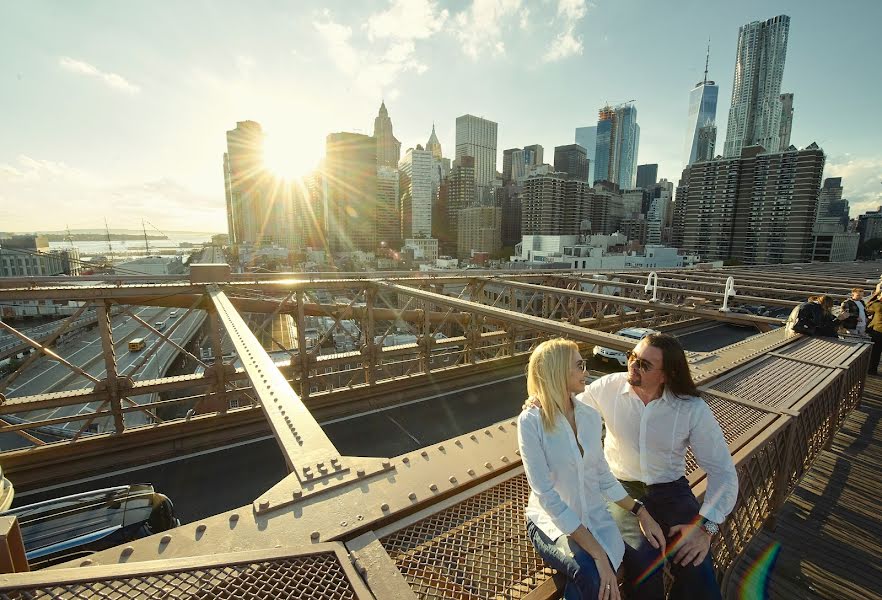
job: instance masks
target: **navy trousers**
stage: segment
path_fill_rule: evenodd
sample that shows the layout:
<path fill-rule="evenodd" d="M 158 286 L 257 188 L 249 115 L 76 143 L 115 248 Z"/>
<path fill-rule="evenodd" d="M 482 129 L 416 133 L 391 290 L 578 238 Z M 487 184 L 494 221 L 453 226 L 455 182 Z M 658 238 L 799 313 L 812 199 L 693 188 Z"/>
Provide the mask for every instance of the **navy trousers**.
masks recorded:
<path fill-rule="evenodd" d="M 611 502 L 608 507 L 619 528 L 626 545 L 624 560 L 626 581 L 624 586 L 628 599 L 645 600 L 664 599 L 663 561 L 659 551 L 652 547 L 640 531 L 638 518 Z M 693 523 L 697 517 L 700 507 L 685 478 L 673 482 L 648 486 L 640 482 L 621 482 L 632 497 L 642 499 L 647 509 L 667 535 L 673 525 Z M 673 556 L 669 556 L 669 565 L 674 581 L 669 598 L 673 600 L 721 600 L 721 593 L 717 583 L 710 551 L 700 566 L 683 566 L 673 564 Z M 668 536 L 668 544 L 674 541 Z"/>

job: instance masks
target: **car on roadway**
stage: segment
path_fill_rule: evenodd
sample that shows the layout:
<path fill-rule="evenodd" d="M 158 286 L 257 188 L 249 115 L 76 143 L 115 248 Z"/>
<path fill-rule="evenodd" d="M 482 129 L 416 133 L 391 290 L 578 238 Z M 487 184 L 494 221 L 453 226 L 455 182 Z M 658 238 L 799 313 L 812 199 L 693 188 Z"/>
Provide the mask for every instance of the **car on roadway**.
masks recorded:
<path fill-rule="evenodd" d="M 626 353 L 621 351 L 607 348 L 600 346 L 595 346 L 592 352 L 595 357 L 604 362 L 610 363 L 615 362 L 623 367 L 627 367 L 627 357 Z M 638 341 L 650 334 L 661 333 L 656 330 L 648 328 L 629 327 L 616 332 L 616 335 L 627 337 Z"/>
<path fill-rule="evenodd" d="M 177 318 L 178 314 L 178 312 L 176 311 L 171 311 L 169 314 L 169 318 L 172 319 L 173 319 Z"/>
<path fill-rule="evenodd" d="M 0 514 L 0 516 L 17 516 L 30 569 L 34 570 L 86 556 L 93 553 L 173 528 L 180 525 L 171 500 L 164 495 L 156 492 L 151 484 L 131 484 L 85 492 L 14 508 Z"/>

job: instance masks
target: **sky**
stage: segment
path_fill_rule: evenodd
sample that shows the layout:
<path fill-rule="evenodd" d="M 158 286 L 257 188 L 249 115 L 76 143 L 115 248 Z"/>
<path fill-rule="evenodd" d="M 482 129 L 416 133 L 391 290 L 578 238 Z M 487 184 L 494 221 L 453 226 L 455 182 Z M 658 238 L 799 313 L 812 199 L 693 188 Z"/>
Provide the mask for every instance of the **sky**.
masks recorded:
<path fill-rule="evenodd" d="M 162 231 L 226 231 L 222 162 L 226 131 L 245 119 L 260 122 L 267 135 L 267 163 L 290 177 L 314 169 L 323 155 L 325 135 L 340 130 L 371 134 L 380 102 L 384 99 L 403 150 L 427 142 L 434 122 L 445 156 L 454 155 L 455 117 L 468 112 L 498 122 L 498 169 L 503 149 L 537 143 L 545 147 L 546 163 L 553 160 L 553 147 L 574 142 L 574 128 L 595 124 L 599 107 L 634 99 L 641 131 L 639 163 L 659 163 L 659 176 L 677 182 L 681 172 L 689 90 L 703 77 L 706 46 L 710 38 L 710 77 L 720 85 L 718 147 L 724 142 L 739 25 L 787 13 L 792 19 L 782 90 L 795 93 L 792 143 L 801 148 L 815 141 L 827 152 L 826 176 L 841 176 L 854 216 L 882 204 L 882 80 L 879 76 L 881 2 L 877 0 L 738 0 L 450 0 L 232 1 L 0 0 L 0 232 L 95 228 L 140 228 L 142 218 Z"/>

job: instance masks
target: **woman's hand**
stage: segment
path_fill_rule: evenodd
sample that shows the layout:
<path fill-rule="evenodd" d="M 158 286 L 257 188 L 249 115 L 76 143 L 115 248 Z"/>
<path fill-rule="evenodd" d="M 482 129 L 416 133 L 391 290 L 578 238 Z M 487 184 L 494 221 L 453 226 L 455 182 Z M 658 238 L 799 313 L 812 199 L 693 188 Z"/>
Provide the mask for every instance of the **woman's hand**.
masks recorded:
<path fill-rule="evenodd" d="M 646 538 L 653 547 L 660 550 L 663 555 L 665 551 L 666 541 L 661 528 L 644 506 L 638 513 L 638 517 L 641 530 Z"/>
<path fill-rule="evenodd" d="M 620 600 L 620 596 L 616 573 L 613 569 L 605 553 L 601 558 L 595 558 L 595 562 L 600 578 L 600 587 L 598 600 Z"/>

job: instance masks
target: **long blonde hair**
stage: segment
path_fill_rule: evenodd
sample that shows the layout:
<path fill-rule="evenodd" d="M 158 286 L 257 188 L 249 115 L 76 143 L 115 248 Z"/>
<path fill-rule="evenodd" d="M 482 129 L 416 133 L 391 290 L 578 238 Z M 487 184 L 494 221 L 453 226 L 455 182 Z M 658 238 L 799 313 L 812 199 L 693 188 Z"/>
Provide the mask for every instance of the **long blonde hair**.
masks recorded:
<path fill-rule="evenodd" d="M 541 405 L 541 414 L 543 425 L 546 431 L 554 430 L 557 414 L 563 414 L 569 400 L 569 391 L 568 380 L 571 360 L 574 352 L 578 354 L 578 347 L 575 342 L 561 338 L 543 341 L 532 353 L 529 360 L 527 372 L 527 390 L 530 397 L 538 399 Z"/>

